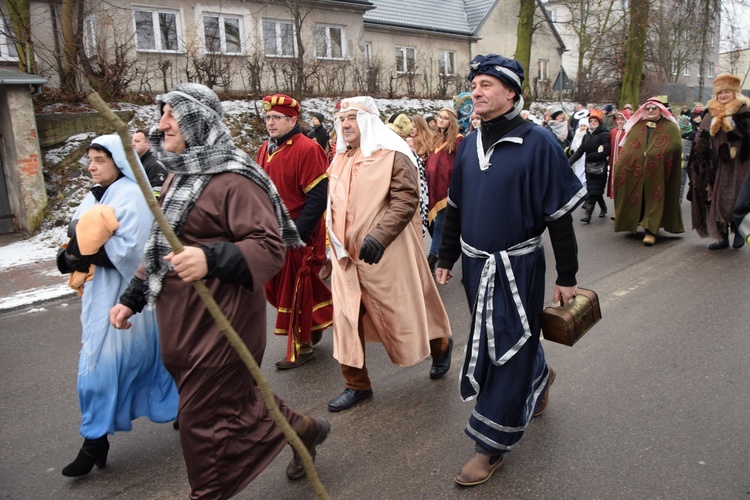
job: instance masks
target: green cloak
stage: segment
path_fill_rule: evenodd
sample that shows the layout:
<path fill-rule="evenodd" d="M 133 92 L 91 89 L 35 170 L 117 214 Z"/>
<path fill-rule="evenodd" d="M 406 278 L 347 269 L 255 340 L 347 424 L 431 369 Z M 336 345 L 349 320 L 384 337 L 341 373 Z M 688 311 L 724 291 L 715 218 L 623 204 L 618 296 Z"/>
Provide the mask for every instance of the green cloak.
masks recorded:
<path fill-rule="evenodd" d="M 679 126 L 664 117 L 657 121 L 647 141 L 647 121 L 643 120 L 635 124 L 625 138 L 623 147 L 616 164 L 613 183 L 616 213 L 614 230 L 635 232 L 639 225 L 656 235 L 661 228 L 670 233 L 684 233 L 680 203 L 681 163 L 681 139 Z"/>

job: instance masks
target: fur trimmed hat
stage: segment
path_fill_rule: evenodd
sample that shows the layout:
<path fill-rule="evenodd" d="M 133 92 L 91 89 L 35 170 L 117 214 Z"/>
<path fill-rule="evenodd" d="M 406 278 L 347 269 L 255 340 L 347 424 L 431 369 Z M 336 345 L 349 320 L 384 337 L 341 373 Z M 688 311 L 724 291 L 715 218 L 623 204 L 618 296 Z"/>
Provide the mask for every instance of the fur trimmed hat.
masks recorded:
<path fill-rule="evenodd" d="M 721 91 L 726 90 L 731 90 L 737 93 L 741 93 L 741 83 L 740 78 L 734 75 L 728 74 L 722 74 L 714 78 L 713 93 L 716 94 Z"/>
<path fill-rule="evenodd" d="M 289 96 L 282 94 L 276 94 L 264 97 L 262 105 L 264 111 L 276 111 L 286 116 L 293 117 L 299 116 L 300 110 L 301 108 L 299 102 L 295 99 Z"/>

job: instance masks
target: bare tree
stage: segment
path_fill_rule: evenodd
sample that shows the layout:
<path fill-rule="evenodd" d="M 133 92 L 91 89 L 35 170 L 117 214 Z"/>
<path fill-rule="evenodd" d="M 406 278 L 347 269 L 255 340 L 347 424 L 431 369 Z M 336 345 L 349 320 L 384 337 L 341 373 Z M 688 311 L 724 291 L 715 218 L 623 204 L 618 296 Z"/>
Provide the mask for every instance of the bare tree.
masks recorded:
<path fill-rule="evenodd" d="M 519 0 L 519 20 L 517 30 L 517 39 L 514 59 L 520 63 L 528 72 L 530 65 L 532 41 L 534 30 L 534 16 L 537 5 L 537 0 Z M 525 78 L 523 85 L 523 94 L 527 101 L 527 106 L 530 102 L 530 94 L 529 79 Z"/>
<path fill-rule="evenodd" d="M 32 35 L 30 13 L 30 0 L 5 0 L 6 8 L 8 12 L 13 33 L 5 33 L 6 38 L 14 41 L 17 53 L 18 61 L 18 68 L 22 71 L 28 73 L 35 73 L 36 69 L 32 39 Z"/>
<path fill-rule="evenodd" d="M 626 54 L 622 85 L 620 93 L 618 107 L 622 107 L 626 103 L 640 103 L 640 88 L 643 75 L 644 50 L 647 34 L 650 5 L 650 0 L 631 0 L 629 13 L 630 23 L 626 45 Z"/>

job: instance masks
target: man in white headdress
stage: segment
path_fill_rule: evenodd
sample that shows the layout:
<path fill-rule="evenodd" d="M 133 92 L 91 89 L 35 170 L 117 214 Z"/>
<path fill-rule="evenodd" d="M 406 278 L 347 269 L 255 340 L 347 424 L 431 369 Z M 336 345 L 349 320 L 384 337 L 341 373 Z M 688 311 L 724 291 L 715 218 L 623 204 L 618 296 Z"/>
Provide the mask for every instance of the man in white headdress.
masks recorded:
<path fill-rule="evenodd" d="M 329 170 L 329 207 L 327 212 L 333 271 L 331 278 L 334 308 L 334 357 L 340 362 L 346 386 L 342 393 L 329 402 L 328 409 L 333 412 L 343 411 L 373 395 L 365 361 L 365 341 L 382 342 L 393 363 L 402 366 L 412 366 L 432 354 L 431 379 L 442 378 L 450 367 L 452 344 L 449 321 L 430 271 L 423 248 L 419 201 L 419 180 L 416 162 L 407 143 L 381 121 L 379 112 L 371 97 L 355 97 L 342 100 L 340 115 L 336 123 L 337 140 L 336 155 Z"/>

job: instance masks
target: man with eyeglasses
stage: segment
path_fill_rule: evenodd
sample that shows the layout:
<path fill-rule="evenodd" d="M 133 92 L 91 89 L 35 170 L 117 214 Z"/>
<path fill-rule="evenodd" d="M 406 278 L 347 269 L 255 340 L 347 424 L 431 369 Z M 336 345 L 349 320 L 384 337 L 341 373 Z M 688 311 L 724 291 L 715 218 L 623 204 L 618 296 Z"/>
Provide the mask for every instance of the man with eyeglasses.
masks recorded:
<path fill-rule="evenodd" d="M 684 233 L 680 204 L 681 160 L 682 149 L 680 129 L 676 120 L 666 105 L 666 95 L 649 98 L 625 125 L 625 135 L 615 169 L 616 174 L 613 182 L 616 213 L 614 232 L 627 231 L 635 233 L 639 225 L 644 229 L 643 245 L 654 246 L 658 232 L 662 228 L 669 233 Z"/>
<path fill-rule="evenodd" d="M 322 216 L 326 208 L 328 180 L 326 172 L 328 162 L 324 151 L 316 142 L 301 133 L 299 122 L 300 103 L 295 99 L 282 93 L 264 97 L 262 104 L 269 138 L 260 148 L 257 159 L 274 183 L 306 247 L 287 250 L 283 269 L 266 284 L 267 300 L 278 310 L 274 333 L 288 336 L 286 356 L 274 365 L 281 370 L 296 368 L 312 358 L 314 344 L 320 341 L 324 329 L 331 325 L 333 313 L 331 291 L 318 275 L 326 260 L 325 224 Z"/>

